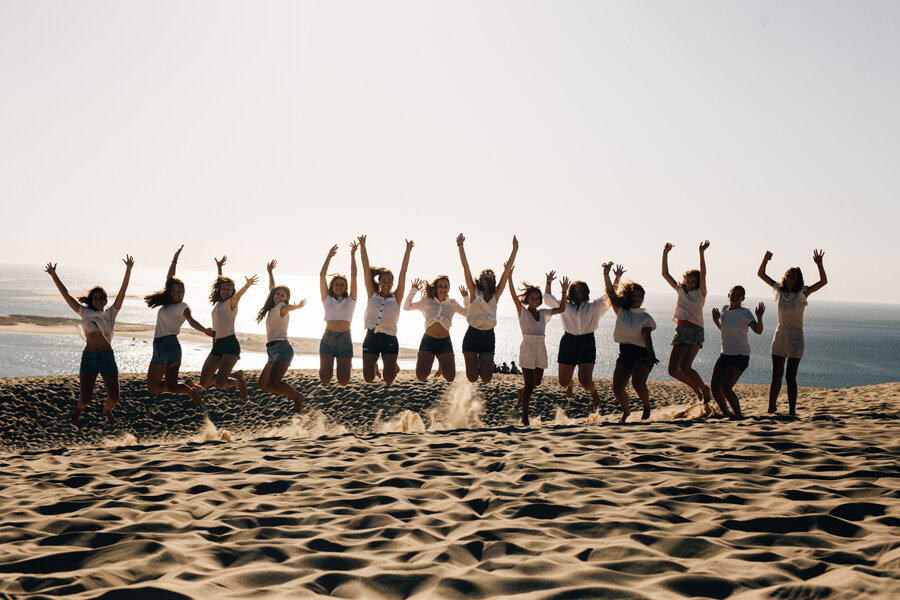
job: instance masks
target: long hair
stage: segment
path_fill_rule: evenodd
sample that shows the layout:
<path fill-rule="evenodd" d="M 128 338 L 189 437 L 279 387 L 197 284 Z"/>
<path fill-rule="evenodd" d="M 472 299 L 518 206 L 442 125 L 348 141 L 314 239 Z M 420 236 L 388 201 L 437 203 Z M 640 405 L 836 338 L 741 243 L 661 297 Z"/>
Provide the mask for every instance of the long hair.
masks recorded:
<path fill-rule="evenodd" d="M 683 289 L 687 282 L 688 278 L 692 277 L 696 277 L 698 282 L 698 289 L 699 287 L 700 275 L 700 271 L 696 269 L 692 269 L 684 271 L 680 285 Z"/>
<path fill-rule="evenodd" d="M 235 281 L 229 277 L 219 275 L 213 283 L 211 292 L 209 296 L 209 300 L 212 305 L 214 305 L 221 301 L 220 293 L 221 287 L 225 284 L 231 284 L 236 293 L 237 290 Z"/>
<path fill-rule="evenodd" d="M 379 285 L 379 281 L 381 277 L 385 275 L 389 275 L 394 276 L 391 270 L 385 267 L 374 267 L 370 266 L 369 271 L 369 276 L 372 282 L 373 288 L 377 290 L 380 286 Z"/>
<path fill-rule="evenodd" d="M 496 276 L 489 279 L 485 278 L 485 274 L 490 271 L 493 275 L 493 270 L 489 269 L 483 269 L 478 278 L 473 281 L 475 288 L 482 293 L 485 297 L 494 295 L 496 291 Z"/>
<path fill-rule="evenodd" d="M 568 302 L 576 304 L 574 294 L 576 286 L 582 286 L 583 291 L 583 295 L 582 302 L 588 302 L 590 295 L 590 289 L 587 283 L 581 280 L 577 280 L 570 283 L 568 290 Z"/>
<path fill-rule="evenodd" d="M 103 287 L 95 286 L 85 295 L 77 298 L 78 302 L 85 306 L 85 307 L 93 309 L 93 304 L 92 302 L 94 294 L 98 293 L 104 296 L 107 296 L 107 294 Z"/>
<path fill-rule="evenodd" d="M 431 298 L 435 298 L 437 293 L 437 288 L 438 282 L 442 280 L 446 280 L 449 286 L 450 281 L 448 275 L 439 275 L 431 282 L 426 282 L 425 287 L 424 293 L 427 297 Z"/>
<path fill-rule="evenodd" d="M 184 289 L 184 283 L 178 278 L 173 277 L 167 279 L 163 290 L 157 291 L 145 296 L 144 299 L 148 307 L 152 308 L 159 307 L 167 307 L 174 303 L 171 296 L 171 291 L 174 285 L 179 285 Z"/>
<path fill-rule="evenodd" d="M 334 274 L 328 286 L 328 294 L 332 297 L 336 299 L 345 298 L 349 296 L 349 283 L 348 279 L 344 275 L 338 274 Z M 337 279 L 341 279 L 344 281 L 347 288 L 342 296 L 337 296 L 333 290 L 334 283 Z"/>
<path fill-rule="evenodd" d="M 630 310 L 634 307 L 635 297 L 635 293 L 638 292 L 645 295 L 645 290 L 641 285 L 630 281 L 620 286 L 620 288 L 616 294 L 610 297 L 610 302 L 622 309 Z"/>
<path fill-rule="evenodd" d="M 786 291 L 792 292 L 796 292 L 801 291 L 804 285 L 804 281 L 801 269 L 798 267 L 790 267 L 785 273 L 782 279 L 781 284 L 782 287 L 785 287 L 786 283 L 785 282 L 787 277 L 790 272 L 795 272 L 796 276 L 796 286 L 792 289 Z"/>
<path fill-rule="evenodd" d="M 523 304 L 527 304 L 527 299 L 529 294 L 537 292 L 539 299 L 538 305 L 542 304 L 542 299 L 543 295 L 539 287 L 527 282 L 523 281 L 520 288 L 519 287 L 520 292 L 518 296 L 519 301 Z"/>
<path fill-rule="evenodd" d="M 286 286 L 277 286 L 271 289 L 263 306 L 258 313 L 256 320 L 257 323 L 261 322 L 263 318 L 265 318 L 268 312 L 275 306 L 274 297 L 275 293 L 279 290 L 282 290 L 286 293 L 287 297 L 285 301 L 287 304 L 290 300 L 290 289 Z"/>

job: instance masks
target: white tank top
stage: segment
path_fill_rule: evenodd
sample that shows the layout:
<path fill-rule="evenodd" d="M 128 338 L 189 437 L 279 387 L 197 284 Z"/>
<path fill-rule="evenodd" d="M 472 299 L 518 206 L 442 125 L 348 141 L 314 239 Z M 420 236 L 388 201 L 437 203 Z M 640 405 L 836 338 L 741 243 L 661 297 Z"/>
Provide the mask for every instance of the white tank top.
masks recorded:
<path fill-rule="evenodd" d="M 536 320 L 528 309 L 523 307 L 519 315 L 519 323 L 523 335 L 531 335 L 544 336 L 547 323 L 552 315 L 552 309 L 538 309 L 539 318 Z"/>
<path fill-rule="evenodd" d="M 274 307 L 268 312 L 266 322 L 267 342 L 283 340 L 287 340 L 287 334 L 290 317 L 290 312 L 287 312 L 282 318 L 281 313 L 281 308 L 285 306 L 285 302 L 281 302 Z"/>
<path fill-rule="evenodd" d="M 698 326 L 703 326 L 703 307 L 705 303 L 705 298 L 698 288 L 687 293 L 680 284 L 676 289 L 678 298 L 672 321 L 682 320 L 686 320 Z"/>
<path fill-rule="evenodd" d="M 185 311 L 190 307 L 184 302 L 168 305 L 158 309 L 156 326 L 154 336 L 156 338 L 172 335 L 178 335 L 183 324 L 186 319 L 184 315 Z"/>
<path fill-rule="evenodd" d="M 212 319 L 212 329 L 215 331 L 216 339 L 220 339 L 231 336 L 235 334 L 235 329 L 234 325 L 237 312 L 237 307 L 233 311 L 230 306 L 230 300 L 219 301 L 213 308 L 211 313 Z"/>
<path fill-rule="evenodd" d="M 379 333 L 396 336 L 399 317 L 401 308 L 394 295 L 384 297 L 376 293 L 370 297 L 367 306 L 364 319 L 366 329 Z"/>
<path fill-rule="evenodd" d="M 329 321 L 334 320 L 351 322 L 355 307 L 355 301 L 348 296 L 340 299 L 339 300 L 328 294 L 323 302 L 325 315 L 324 320 Z"/>

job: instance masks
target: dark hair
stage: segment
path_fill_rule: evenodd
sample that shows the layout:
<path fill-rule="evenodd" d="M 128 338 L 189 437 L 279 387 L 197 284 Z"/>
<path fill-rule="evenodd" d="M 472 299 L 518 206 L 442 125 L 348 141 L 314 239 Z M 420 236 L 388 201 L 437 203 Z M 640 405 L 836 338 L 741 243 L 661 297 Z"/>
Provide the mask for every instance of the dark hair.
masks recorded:
<path fill-rule="evenodd" d="M 450 281 L 448 275 L 439 275 L 431 282 L 426 282 L 424 291 L 426 296 L 430 298 L 435 298 L 437 293 L 437 285 L 439 281 L 443 280 L 447 280 L 449 286 Z"/>
<path fill-rule="evenodd" d="M 645 296 L 645 290 L 641 285 L 630 281 L 622 285 L 617 293 L 609 297 L 612 304 L 628 311 L 634 307 L 635 297 L 635 293 L 638 292 Z"/>
<path fill-rule="evenodd" d="M 349 294 L 349 282 L 347 278 L 343 275 L 339 274 L 334 274 L 328 286 L 328 294 L 337 300 L 339 297 L 334 293 L 333 288 L 334 282 L 338 279 L 343 279 L 347 288 L 344 293 L 340 298 L 346 298 Z"/>
<path fill-rule="evenodd" d="M 485 273 L 489 271 L 493 274 L 493 269 L 483 269 L 478 278 L 473 281 L 475 288 L 483 294 L 486 298 L 489 294 L 492 298 L 496 291 L 496 274 L 492 280 L 488 279 L 486 285 L 483 280 Z"/>
<path fill-rule="evenodd" d="M 173 277 L 167 279 L 163 290 L 157 291 L 145 296 L 144 299 L 148 307 L 152 308 L 159 307 L 166 307 L 172 305 L 174 302 L 171 296 L 171 291 L 174 285 L 180 285 L 184 290 L 184 283 L 178 278 Z"/>
<path fill-rule="evenodd" d="M 782 287 L 785 287 L 785 281 L 788 274 L 793 270 L 796 274 L 796 284 L 795 289 L 785 290 L 791 292 L 796 292 L 801 291 L 804 285 L 804 281 L 801 269 L 798 267 L 790 267 L 785 273 L 782 279 L 781 284 Z"/>
<path fill-rule="evenodd" d="M 374 267 L 370 266 L 369 271 L 369 276 L 371 280 L 373 287 L 377 289 L 379 286 L 379 281 L 382 276 L 390 274 L 393 278 L 393 274 L 391 270 L 384 267 Z"/>
<path fill-rule="evenodd" d="M 108 295 L 103 288 L 99 286 L 95 286 L 85 295 L 77 298 L 78 302 L 89 308 L 93 309 L 93 305 L 92 302 L 94 294 L 97 293 L 101 294 L 106 297 Z"/>
<path fill-rule="evenodd" d="M 219 275 L 213 283 L 211 292 L 209 298 L 210 303 L 214 305 L 221 301 L 220 293 L 221 287 L 225 284 L 231 284 L 235 291 L 237 290 L 235 282 L 232 278 Z"/>
<path fill-rule="evenodd" d="M 261 322 L 264 317 L 266 317 L 267 313 L 275 306 L 274 297 L 275 292 L 279 290 L 284 290 L 287 296 L 285 303 L 290 301 L 290 289 L 286 286 L 276 286 L 271 289 L 267 298 L 263 306 L 258 313 L 256 320 L 257 323 Z"/>
<path fill-rule="evenodd" d="M 539 294 L 540 297 L 539 306 L 542 302 L 542 297 L 543 295 L 539 287 L 527 282 L 521 282 L 520 292 L 518 296 L 519 299 L 522 304 L 526 304 L 527 299 L 528 295 L 535 292 Z"/>
<path fill-rule="evenodd" d="M 582 302 L 585 302 L 589 301 L 590 293 L 590 289 L 587 283 L 583 281 L 579 280 L 574 280 L 570 285 L 568 289 L 568 302 L 575 304 L 575 299 L 574 294 L 576 286 L 581 285 L 583 288 L 583 296 Z"/>
<path fill-rule="evenodd" d="M 746 292 L 744 287 L 740 285 L 735 285 L 730 289 L 728 295 L 730 299 L 731 294 L 733 293 L 739 290 L 740 290 L 741 295 L 745 298 L 746 298 Z"/>
<path fill-rule="evenodd" d="M 699 288 L 700 276 L 700 271 L 696 269 L 691 269 L 684 272 L 682 276 L 681 287 L 685 287 L 688 277 L 697 277 L 698 285 Z"/>

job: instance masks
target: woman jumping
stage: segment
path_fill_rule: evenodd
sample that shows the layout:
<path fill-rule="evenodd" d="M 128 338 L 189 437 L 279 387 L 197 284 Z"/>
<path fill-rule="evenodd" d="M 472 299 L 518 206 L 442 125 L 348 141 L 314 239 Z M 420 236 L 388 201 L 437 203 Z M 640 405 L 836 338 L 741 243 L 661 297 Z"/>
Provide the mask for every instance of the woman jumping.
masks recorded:
<path fill-rule="evenodd" d="M 761 334 L 763 330 L 762 318 L 765 310 L 765 304 L 760 302 L 755 311 L 755 319 L 753 313 L 741 305 L 745 297 L 745 289 L 738 284 L 728 292 L 729 305 L 723 306 L 721 312 L 716 308 L 712 308 L 712 319 L 721 332 L 721 353 L 715 365 L 711 380 L 712 393 L 724 416 L 731 416 L 727 406 L 730 404 L 736 417 L 742 417 L 739 399 L 732 389 L 744 371 L 748 368 L 751 349 L 748 339 L 748 329 L 752 329 L 756 334 Z"/>
<path fill-rule="evenodd" d="M 427 379 L 436 357 L 439 367 L 439 371 L 447 382 L 453 382 L 456 373 L 455 360 L 449 330 L 454 314 L 466 315 L 466 309 L 455 300 L 449 298 L 450 282 L 446 275 L 440 275 L 430 283 L 416 279 L 411 282 L 411 289 L 404 303 L 403 310 L 420 310 L 425 317 L 425 332 L 421 341 L 417 357 L 416 374 L 418 380 L 423 381 Z M 413 302 L 413 298 L 421 290 L 422 298 L 417 302 Z"/>
<path fill-rule="evenodd" d="M 326 281 L 328 266 L 338 250 L 337 244 L 330 249 L 320 272 L 320 291 L 325 313 L 326 329 L 320 342 L 319 352 L 320 360 L 320 380 L 323 385 L 331 384 L 336 362 L 338 385 L 345 386 L 349 381 L 351 372 L 353 349 L 350 327 L 357 299 L 357 267 L 355 254 L 359 244 L 355 240 L 351 245 L 351 271 L 349 287 L 347 277 L 339 274 L 333 275 L 330 282 Z"/>

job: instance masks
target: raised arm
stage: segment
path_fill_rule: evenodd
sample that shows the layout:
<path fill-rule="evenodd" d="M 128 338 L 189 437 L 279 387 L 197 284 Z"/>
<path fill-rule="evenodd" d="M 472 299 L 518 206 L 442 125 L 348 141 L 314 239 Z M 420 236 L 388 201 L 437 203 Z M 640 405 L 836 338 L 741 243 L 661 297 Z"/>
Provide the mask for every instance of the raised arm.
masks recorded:
<path fill-rule="evenodd" d="M 458 248 L 460 258 L 464 273 L 465 282 L 471 298 L 475 298 L 476 289 L 475 286 L 467 259 L 464 247 L 465 237 L 461 232 L 457 237 L 456 241 Z"/>
<path fill-rule="evenodd" d="M 667 242 L 664 247 L 662 255 L 662 262 L 661 273 L 664 279 L 672 288 L 677 290 L 678 284 L 674 278 L 671 275 L 669 271 L 668 260 L 668 255 L 672 248 L 674 247 L 673 244 Z"/>
<path fill-rule="evenodd" d="M 273 271 L 277 266 L 277 261 L 273 258 L 267 265 L 268 278 L 269 282 L 269 292 L 276 287 Z"/>
<path fill-rule="evenodd" d="M 215 332 L 213 329 L 204 327 L 192 317 L 190 308 L 185 308 L 184 315 L 191 327 L 200 332 L 204 333 L 210 337 L 215 338 Z"/>
<path fill-rule="evenodd" d="M 543 299 L 549 308 L 557 308 L 560 304 L 558 300 L 552 295 L 552 282 L 556 279 L 555 270 L 551 270 L 546 275 L 544 293 L 544 297 Z"/>
<path fill-rule="evenodd" d="M 419 303 L 413 303 L 413 299 L 416 293 L 420 291 L 422 284 L 422 282 L 418 277 L 411 282 L 411 287 L 410 291 L 405 300 L 403 305 L 403 309 L 407 311 L 413 310 L 418 308 Z"/>
<path fill-rule="evenodd" d="M 357 270 L 356 253 L 359 246 L 358 242 L 351 242 L 351 258 L 350 281 L 350 287 L 349 294 L 351 299 L 355 302 L 357 299 L 357 277 L 358 273 Z"/>
<path fill-rule="evenodd" d="M 824 251 L 820 250 L 814 250 L 813 255 L 813 259 L 818 268 L 819 276 L 819 281 L 816 283 L 808 287 L 806 294 L 809 295 L 825 286 L 827 283 L 827 278 L 823 264 Z"/>
<path fill-rule="evenodd" d="M 412 249 L 415 243 L 411 240 L 405 240 L 406 244 L 406 247 L 394 294 L 397 303 L 400 304 L 403 298 L 405 288 L 405 284 L 408 267 Z"/>
<path fill-rule="evenodd" d="M 56 273 L 56 264 L 48 262 L 44 270 L 51 276 L 57 288 L 66 302 L 73 311 L 80 314 L 81 306 L 68 292 L 66 288 L 59 278 Z"/>
<path fill-rule="evenodd" d="M 773 258 L 773 253 L 767 250 L 764 257 L 758 270 L 758 275 L 765 283 L 771 287 L 775 287 L 777 284 L 772 278 L 767 275 L 766 271 L 767 263 Z"/>
<path fill-rule="evenodd" d="M 184 245 L 183 243 L 175 253 L 169 267 L 166 278 L 167 280 L 175 277 L 178 259 L 181 252 L 183 249 Z"/>
<path fill-rule="evenodd" d="M 370 264 L 367 252 L 366 243 L 366 235 L 361 235 L 357 238 L 360 251 L 362 267 L 364 278 L 364 282 L 367 294 L 367 298 L 371 298 L 375 293 L 376 291 L 373 284 L 370 271 Z"/>
<path fill-rule="evenodd" d="M 616 288 L 611 279 L 610 278 L 610 272 L 613 266 L 613 262 L 610 261 L 602 264 L 606 291 L 610 304 L 616 314 L 619 310 L 619 299 L 616 293 Z"/>
<path fill-rule="evenodd" d="M 227 256 L 223 255 L 222 259 L 216 259 L 214 256 L 214 261 L 217 267 L 217 272 L 218 276 L 223 276 L 223 267 L 227 260 Z"/>
<path fill-rule="evenodd" d="M 246 282 L 243 287 L 239 290 L 230 298 L 229 303 L 231 310 L 235 310 L 236 309 L 241 298 L 249 288 L 258 282 L 258 277 L 255 273 L 252 277 L 245 277 Z"/>
<path fill-rule="evenodd" d="M 283 317 L 290 312 L 301 308 L 305 306 L 307 302 L 305 298 L 294 304 L 286 304 L 280 308 L 280 316 Z"/>
<path fill-rule="evenodd" d="M 763 320 L 762 318 L 765 311 L 765 304 L 762 302 L 760 302 L 757 307 L 755 311 L 756 316 L 756 320 L 751 323 L 750 327 L 755 333 L 760 334 L 763 332 Z"/>
<path fill-rule="evenodd" d="M 705 250 L 709 247 L 710 243 L 707 239 L 699 245 L 700 276 L 699 287 L 702 296 L 706 298 L 707 292 L 706 279 L 706 275 Z"/>
<path fill-rule="evenodd" d="M 126 257 L 123 261 L 126 266 L 126 271 L 119 291 L 113 305 L 116 311 L 120 311 L 124 301 L 128 285 L 129 285 L 131 272 L 134 264 L 134 258 L 127 254 Z"/>
<path fill-rule="evenodd" d="M 521 312 L 523 305 L 521 301 L 517 295 L 515 289 L 515 287 L 511 282 L 509 286 L 510 293 L 513 298 L 514 304 L 517 314 L 521 315 Z M 512 277 L 512 273 L 515 266 L 511 267 L 508 267 L 510 279 Z"/>
<path fill-rule="evenodd" d="M 561 298 L 560 303 L 558 307 L 553 309 L 552 310 L 551 314 L 557 314 L 565 312 L 567 304 L 568 289 L 570 283 L 568 278 L 564 276 L 561 281 Z"/>
<path fill-rule="evenodd" d="M 510 279 L 511 275 L 511 270 L 514 264 L 519 245 L 518 241 L 515 234 L 512 241 L 512 248 L 510 256 L 506 263 L 504 263 L 505 268 L 498 285 L 496 293 L 498 297 L 502 295 L 504 287 Z"/>
<path fill-rule="evenodd" d="M 328 292 L 327 280 L 326 280 L 328 268 L 331 260 L 336 254 L 339 246 L 335 245 L 329 250 L 321 270 L 320 271 L 320 291 L 322 302 L 327 298 Z"/>
<path fill-rule="evenodd" d="M 721 314 L 718 308 L 713 308 L 711 312 L 713 321 L 717 328 L 721 331 L 721 321 L 720 323 Z M 751 326 L 752 328 L 752 323 Z"/>

